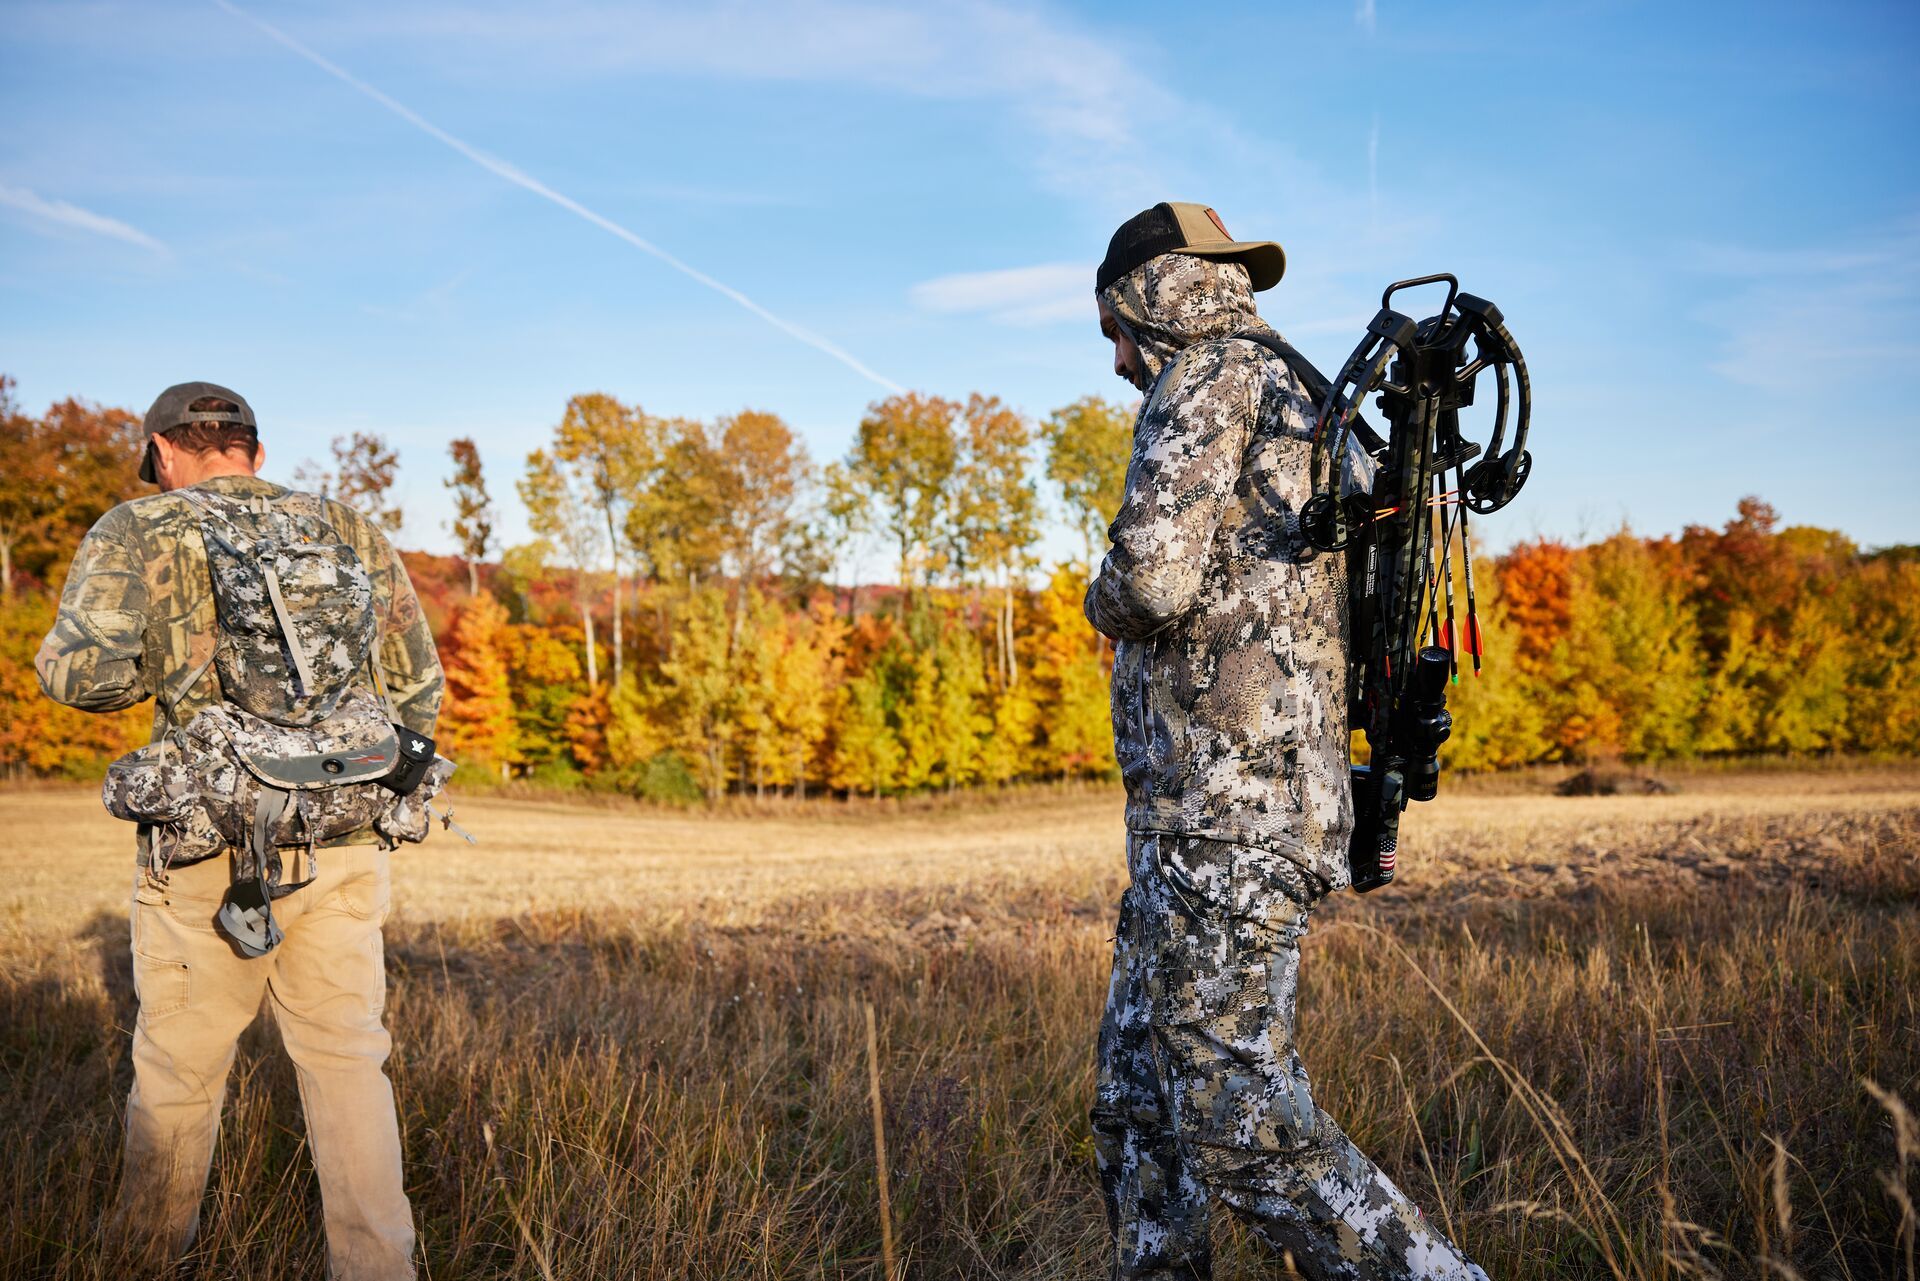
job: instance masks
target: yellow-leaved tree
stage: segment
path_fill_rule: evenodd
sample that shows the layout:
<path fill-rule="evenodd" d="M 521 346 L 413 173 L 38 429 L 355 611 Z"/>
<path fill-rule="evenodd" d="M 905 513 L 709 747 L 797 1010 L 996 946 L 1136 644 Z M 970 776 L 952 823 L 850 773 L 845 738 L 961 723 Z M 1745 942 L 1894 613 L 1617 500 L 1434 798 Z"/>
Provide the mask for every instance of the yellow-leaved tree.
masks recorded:
<path fill-rule="evenodd" d="M 1624 530 L 1584 550 L 1576 560 L 1571 585 L 1571 626 L 1554 651 L 1552 667 L 1559 677 L 1548 711 L 1570 729 L 1579 753 L 1589 758 L 1619 754 L 1644 761 L 1691 755 L 1695 750 L 1698 719 L 1706 688 L 1697 624 L 1680 575 L 1647 543 Z"/>
<path fill-rule="evenodd" d="M 829 775 L 830 785 L 851 792 L 863 791 L 875 797 L 896 787 L 904 753 L 889 721 L 886 683 L 880 671 L 870 668 L 852 677 L 841 687 L 833 721 Z"/>
<path fill-rule="evenodd" d="M 683 757 L 709 801 L 718 800 L 734 776 L 732 752 L 740 733 L 741 690 L 731 648 L 727 608 L 721 591 L 708 587 L 692 592 L 673 624 L 670 656 L 660 664 L 659 681 L 653 695 L 658 724 L 669 747 Z"/>
<path fill-rule="evenodd" d="M 1108 691 L 1109 661 L 1107 643 L 1085 619 L 1082 606 L 1089 575 L 1086 566 L 1070 562 L 1058 566 L 1036 600 L 1033 613 L 1031 674 L 1038 704 L 1046 710 L 1033 746 L 1029 773 L 1044 776 L 1111 776 L 1115 771 Z"/>

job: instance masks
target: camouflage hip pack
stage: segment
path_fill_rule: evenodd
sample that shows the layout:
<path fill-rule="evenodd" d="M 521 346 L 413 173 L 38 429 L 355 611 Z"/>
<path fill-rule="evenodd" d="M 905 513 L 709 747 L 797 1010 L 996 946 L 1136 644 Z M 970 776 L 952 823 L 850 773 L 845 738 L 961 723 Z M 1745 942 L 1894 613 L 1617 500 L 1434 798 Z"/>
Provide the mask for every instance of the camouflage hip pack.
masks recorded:
<path fill-rule="evenodd" d="M 155 826 L 154 866 L 196 861 L 228 849 L 239 851 L 264 874 L 276 899 L 300 886 L 280 884 L 282 848 L 315 846 L 369 828 L 390 844 L 422 841 L 428 829 L 428 803 L 453 773 L 453 762 L 432 755 L 431 740 L 395 730 L 373 693 L 355 689 L 326 721 L 311 727 L 278 726 L 237 708 L 216 704 L 205 709 L 186 725 L 110 764 L 102 799 L 114 817 Z M 427 756 L 424 777 L 408 792 L 395 791 L 390 779 L 405 757 Z"/>
<path fill-rule="evenodd" d="M 149 864 L 157 870 L 233 851 L 234 883 L 220 921 L 244 952 L 262 955 L 280 941 L 269 904 L 311 881 L 320 844 L 370 828 L 388 846 L 424 840 L 429 828 L 429 803 L 454 772 L 454 763 L 433 754 L 432 741 L 387 721 L 382 703 L 364 689 L 349 691 L 331 716 L 314 726 L 278 726 L 238 708 L 215 704 L 154 743 L 123 756 L 109 766 L 103 789 L 104 806 L 116 817 L 149 826 Z M 282 849 L 305 849 L 308 879 L 288 885 L 283 878 Z"/>

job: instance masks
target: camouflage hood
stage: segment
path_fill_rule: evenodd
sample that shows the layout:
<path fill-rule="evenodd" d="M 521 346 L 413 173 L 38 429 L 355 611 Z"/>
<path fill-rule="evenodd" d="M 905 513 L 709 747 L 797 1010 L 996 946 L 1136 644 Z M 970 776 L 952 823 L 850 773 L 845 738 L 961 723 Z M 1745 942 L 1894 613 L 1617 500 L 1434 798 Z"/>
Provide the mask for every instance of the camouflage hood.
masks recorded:
<path fill-rule="evenodd" d="M 1180 253 L 1161 254 L 1113 282 L 1100 296 L 1140 349 L 1149 386 L 1180 351 L 1199 342 L 1266 327 L 1257 314 L 1248 269 L 1237 263 L 1210 260 Z"/>

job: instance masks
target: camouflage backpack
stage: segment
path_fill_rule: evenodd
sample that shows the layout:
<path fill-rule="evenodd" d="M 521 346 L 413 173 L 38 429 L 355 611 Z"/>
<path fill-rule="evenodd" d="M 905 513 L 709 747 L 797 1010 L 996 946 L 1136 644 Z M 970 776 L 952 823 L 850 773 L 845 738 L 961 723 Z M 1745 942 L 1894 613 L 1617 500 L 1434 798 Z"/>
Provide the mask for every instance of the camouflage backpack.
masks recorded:
<path fill-rule="evenodd" d="M 235 860 L 234 885 L 218 919 L 245 952 L 262 955 L 280 940 L 270 904 L 310 882 L 319 844 L 370 828 L 388 845 L 425 839 L 429 801 L 453 773 L 453 763 L 435 755 L 433 740 L 398 724 L 380 676 L 377 653 L 378 627 L 370 578 L 358 555 L 321 517 L 269 501 L 187 489 L 176 492 L 199 509 L 219 632 L 212 660 L 223 698 L 154 743 L 122 757 L 109 768 L 103 794 L 110 813 L 150 827 L 149 864 L 157 870 L 231 850 Z M 308 855 L 308 880 L 284 884 L 281 850 L 303 846 Z M 207 674 L 204 667 L 187 678 L 187 690 Z"/>

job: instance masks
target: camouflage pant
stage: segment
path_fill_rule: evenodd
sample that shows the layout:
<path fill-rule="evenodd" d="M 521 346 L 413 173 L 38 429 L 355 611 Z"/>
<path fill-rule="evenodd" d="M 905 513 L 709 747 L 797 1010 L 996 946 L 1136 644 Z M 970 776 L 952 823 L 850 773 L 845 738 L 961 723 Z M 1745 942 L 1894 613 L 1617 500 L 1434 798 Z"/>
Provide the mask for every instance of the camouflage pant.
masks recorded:
<path fill-rule="evenodd" d="M 1317 893 L 1298 866 L 1269 852 L 1190 838 L 1133 833 L 1129 840 L 1131 883 L 1122 904 L 1109 998 L 1099 1037 L 1098 1095 L 1092 1116 L 1101 1181 L 1117 1252 L 1116 1279 L 1210 1277 L 1209 1208 L 1212 1197 L 1224 1201 L 1309 1278 L 1485 1281 L 1485 1275 L 1446 1240 L 1316 1105 L 1294 1039 L 1299 947 Z"/>

